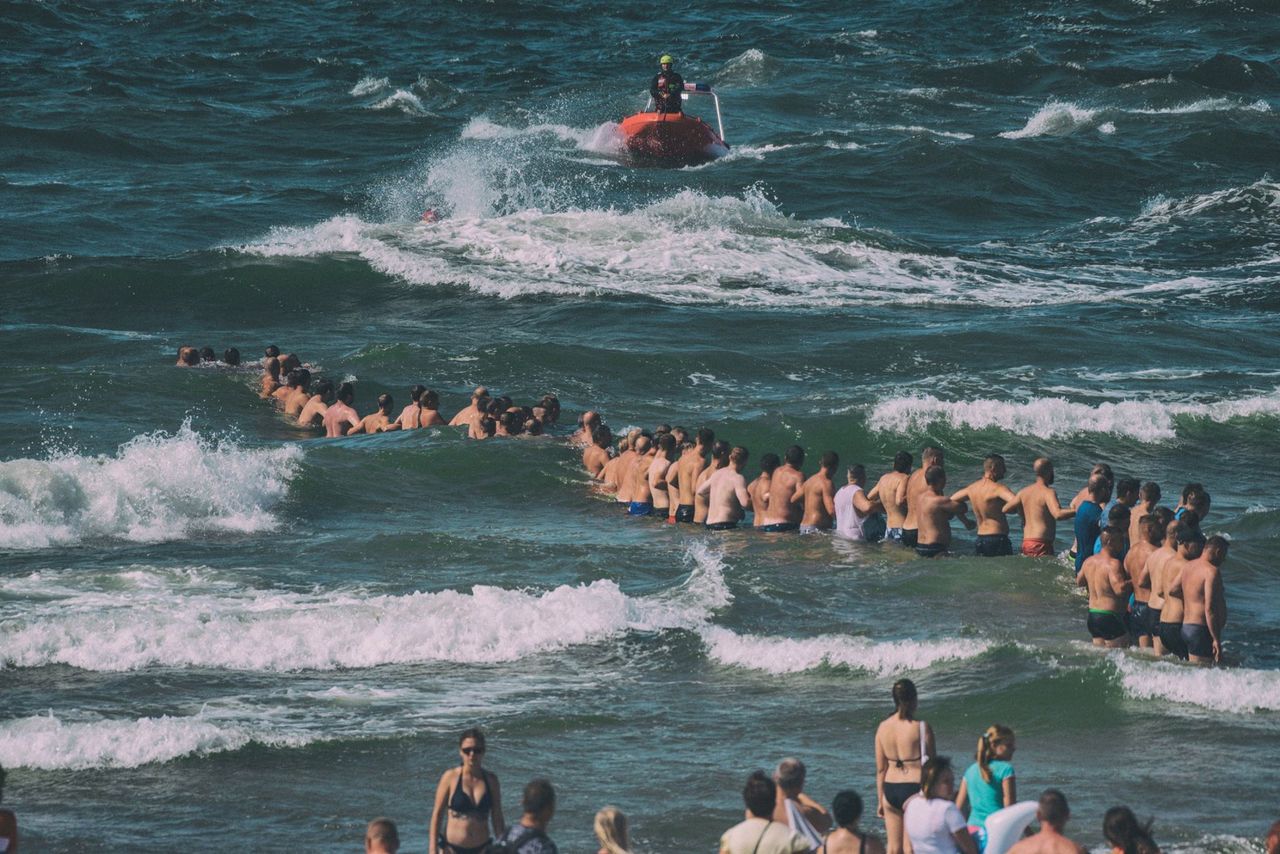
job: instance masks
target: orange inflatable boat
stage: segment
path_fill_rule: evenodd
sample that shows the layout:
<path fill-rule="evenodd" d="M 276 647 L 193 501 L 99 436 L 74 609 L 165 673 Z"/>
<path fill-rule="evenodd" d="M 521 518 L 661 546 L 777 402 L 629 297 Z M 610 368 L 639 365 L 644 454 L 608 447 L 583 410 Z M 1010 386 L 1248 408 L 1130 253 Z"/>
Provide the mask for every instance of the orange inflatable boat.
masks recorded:
<path fill-rule="evenodd" d="M 620 122 L 619 129 L 625 151 L 635 161 L 659 164 L 682 165 L 709 161 L 728 153 L 730 147 L 725 141 L 718 97 L 708 84 L 686 83 L 681 99 L 687 100 L 690 95 L 708 95 L 714 100 L 718 132 L 701 118 L 683 113 L 652 111 L 652 99 L 648 110 L 626 117 Z"/>

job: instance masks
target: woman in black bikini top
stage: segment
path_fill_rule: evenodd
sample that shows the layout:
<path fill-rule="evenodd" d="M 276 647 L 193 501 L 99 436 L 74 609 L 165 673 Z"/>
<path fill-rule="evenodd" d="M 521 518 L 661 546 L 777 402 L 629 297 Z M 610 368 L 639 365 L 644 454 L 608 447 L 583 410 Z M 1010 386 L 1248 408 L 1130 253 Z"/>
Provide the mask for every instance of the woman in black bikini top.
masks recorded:
<path fill-rule="evenodd" d="M 846 789 L 836 795 L 832 805 L 832 814 L 837 826 L 823 841 L 819 854 L 885 854 L 885 849 L 882 843 L 859 829 L 858 824 L 863 812 L 863 799 L 855 792 Z"/>
<path fill-rule="evenodd" d="M 877 778 L 878 815 L 884 818 L 886 830 L 888 854 L 900 854 L 903 850 L 903 811 L 906 801 L 920 790 L 921 769 L 934 749 L 932 731 L 925 722 L 916 719 L 918 696 L 914 685 L 909 679 L 903 679 L 894 684 L 892 693 L 896 712 L 880 724 L 875 739 Z M 915 755 L 911 755 L 911 746 L 915 746 Z M 911 734 L 909 740 L 905 738 L 907 731 Z"/>
<path fill-rule="evenodd" d="M 478 729 L 468 729 L 460 738 L 459 750 L 462 762 L 461 767 L 448 770 L 442 775 L 437 789 L 429 833 L 429 854 L 480 854 L 487 849 L 493 837 L 500 837 L 505 830 L 500 801 L 500 790 L 497 777 L 483 768 L 481 763 L 485 750 L 484 733 Z"/>

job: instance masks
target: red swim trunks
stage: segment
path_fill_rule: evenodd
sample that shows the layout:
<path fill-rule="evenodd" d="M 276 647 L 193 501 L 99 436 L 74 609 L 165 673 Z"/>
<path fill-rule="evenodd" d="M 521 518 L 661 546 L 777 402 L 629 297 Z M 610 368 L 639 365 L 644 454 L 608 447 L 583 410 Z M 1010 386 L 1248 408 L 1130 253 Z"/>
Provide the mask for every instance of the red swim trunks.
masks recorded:
<path fill-rule="evenodd" d="M 1040 557 L 1053 556 L 1053 543 L 1038 539 L 1023 538 L 1021 552 L 1023 556 Z"/>

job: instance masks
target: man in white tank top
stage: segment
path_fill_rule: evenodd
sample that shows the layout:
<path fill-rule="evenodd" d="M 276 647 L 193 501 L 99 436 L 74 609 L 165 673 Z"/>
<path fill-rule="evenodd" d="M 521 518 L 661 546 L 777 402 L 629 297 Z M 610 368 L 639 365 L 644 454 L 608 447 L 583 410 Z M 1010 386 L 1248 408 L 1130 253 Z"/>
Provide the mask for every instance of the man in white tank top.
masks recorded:
<path fill-rule="evenodd" d="M 848 467 L 847 474 L 848 483 L 835 493 L 834 500 L 836 521 L 835 534 L 852 540 L 873 542 L 883 537 L 885 530 L 883 517 L 877 515 L 884 510 L 880 502 L 868 499 L 865 492 L 866 475 L 864 465 L 858 464 Z"/>

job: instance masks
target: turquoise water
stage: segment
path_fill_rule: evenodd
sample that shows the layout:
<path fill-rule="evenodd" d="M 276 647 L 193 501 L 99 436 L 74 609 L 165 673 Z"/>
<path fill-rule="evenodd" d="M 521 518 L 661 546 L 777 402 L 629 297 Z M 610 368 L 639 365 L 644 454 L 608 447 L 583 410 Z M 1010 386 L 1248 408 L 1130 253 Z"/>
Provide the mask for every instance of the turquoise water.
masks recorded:
<path fill-rule="evenodd" d="M 1280 187 L 1273 178 L 1280 100 L 1275 21 L 1245 3 L 1114 3 L 676 5 L 662 14 L 601 4 L 316 4 L 6 3 L 0 147 L 0 347 L 7 375 L 0 413 L 0 761 L 10 772 L 6 796 L 34 850 L 224 848 L 230 832 L 258 847 L 355 848 L 372 815 L 395 817 L 410 849 L 423 849 L 430 795 L 463 727 L 484 725 L 512 813 L 521 783 L 543 773 L 562 791 L 553 835 L 567 851 L 589 850 L 594 810 L 612 802 L 630 814 L 640 851 L 707 850 L 738 817 L 743 776 L 793 753 L 810 765 L 810 793 L 826 803 L 842 787 L 873 793 L 872 735 L 896 677 L 914 678 L 944 751 L 965 762 L 980 731 L 997 720 L 1017 730 L 1019 790 L 1066 789 L 1080 840 L 1097 847 L 1105 808 L 1128 802 L 1174 850 L 1253 851 L 1276 808 L 1257 771 L 1280 759 L 1280 623 L 1273 607 L 1280 522 L 1273 451 L 1280 412 L 1276 283 L 1280 273 Z M 269 342 L 299 353 L 330 379 L 355 378 L 358 408 L 423 381 L 454 411 L 478 382 L 526 402 L 557 392 L 568 416 L 598 408 L 613 426 L 706 425 L 758 456 L 795 443 L 882 471 L 896 450 L 942 445 L 953 485 L 977 477 L 985 453 L 1004 452 L 1017 488 L 1040 453 L 1055 458 L 1065 498 L 1099 459 L 1176 494 L 1185 481 L 1204 481 L 1214 498 L 1206 529 L 1230 535 L 1228 649 L 1240 666 L 1211 672 L 1088 648 L 1082 597 L 1059 564 L 1021 559 L 920 561 L 905 552 L 811 537 L 716 536 L 626 519 L 591 494 L 573 451 L 555 439 L 471 443 L 447 430 L 325 441 L 301 435 L 255 397 L 253 372 L 171 367 L 178 345 L 238 346 L 252 361 Z M 611 124 L 642 105 L 652 58 L 664 50 L 721 93 L 731 156 L 698 169 L 632 169 L 618 159 Z"/>

